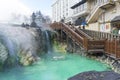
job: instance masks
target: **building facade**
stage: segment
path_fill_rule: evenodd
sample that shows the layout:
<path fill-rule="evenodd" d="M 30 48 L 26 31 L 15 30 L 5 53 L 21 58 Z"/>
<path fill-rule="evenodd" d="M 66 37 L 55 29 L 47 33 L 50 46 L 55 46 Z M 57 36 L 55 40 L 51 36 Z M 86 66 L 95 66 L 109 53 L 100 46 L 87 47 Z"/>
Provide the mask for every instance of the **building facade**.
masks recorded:
<path fill-rule="evenodd" d="M 72 7 L 75 7 L 73 8 L 74 12 L 75 15 L 73 17 L 77 19 L 77 18 L 80 19 L 85 18 L 85 21 L 88 27 L 85 28 L 87 29 L 99 31 L 105 32 L 109 32 L 111 31 L 113 26 L 115 26 L 120 27 L 120 21 L 119 23 L 120 19 L 120 0 L 81 0 L 86 2 L 80 3 L 80 2 L 76 4 Z M 82 25 L 83 21 L 81 23 L 79 19 L 80 25 Z M 118 19 L 115 19 L 116 18 Z"/>
<path fill-rule="evenodd" d="M 72 11 L 71 6 L 75 4 L 81 0 L 57 0 L 54 4 L 53 2 L 52 9 L 52 20 L 53 18 L 52 22 L 56 21 L 57 22 L 61 21 L 62 19 L 66 20 L 64 21 L 67 22 L 71 21 L 71 17 L 73 14 L 73 9 Z"/>
<path fill-rule="evenodd" d="M 115 26 L 119 26 L 120 28 L 120 0 L 57 0 L 52 6 L 52 13 L 53 19 L 52 17 L 53 21 L 52 19 L 53 23 L 54 21 L 58 22 L 62 20 L 63 18 L 65 21 L 66 22 L 71 22 L 75 24 L 77 26 L 87 26 L 84 28 L 91 30 L 106 32 L 111 32 L 111 31 L 114 25 Z M 115 19 L 116 17 L 117 19 L 117 20 Z M 115 20 L 117 21 L 114 21 Z"/>

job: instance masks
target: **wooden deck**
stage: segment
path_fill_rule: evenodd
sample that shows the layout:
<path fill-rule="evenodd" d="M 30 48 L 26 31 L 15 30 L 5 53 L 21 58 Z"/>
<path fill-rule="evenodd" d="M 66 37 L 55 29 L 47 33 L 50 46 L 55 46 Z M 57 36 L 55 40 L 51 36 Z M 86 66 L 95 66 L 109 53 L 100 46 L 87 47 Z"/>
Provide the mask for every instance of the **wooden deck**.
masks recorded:
<path fill-rule="evenodd" d="M 115 35 L 108 33 L 101 32 L 88 30 L 78 29 L 72 27 L 63 23 L 56 23 L 58 22 L 51 24 L 51 28 L 56 29 L 54 30 L 59 30 L 57 29 L 64 31 L 68 37 L 69 36 L 72 40 L 76 41 L 74 42 L 81 46 L 88 52 L 96 53 L 101 52 L 102 52 L 109 55 L 113 56 L 118 59 L 119 57 L 120 59 L 120 35 Z"/>

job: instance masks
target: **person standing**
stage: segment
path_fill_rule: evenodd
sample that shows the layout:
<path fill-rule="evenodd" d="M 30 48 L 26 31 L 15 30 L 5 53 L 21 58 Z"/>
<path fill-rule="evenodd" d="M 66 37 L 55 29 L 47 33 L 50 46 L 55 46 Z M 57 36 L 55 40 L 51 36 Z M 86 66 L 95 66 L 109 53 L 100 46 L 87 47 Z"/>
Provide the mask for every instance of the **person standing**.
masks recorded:
<path fill-rule="evenodd" d="M 83 25 L 83 29 L 85 29 L 85 25 Z"/>
<path fill-rule="evenodd" d="M 117 35 L 119 31 L 117 27 L 115 27 L 112 29 L 112 33 L 115 35 Z"/>

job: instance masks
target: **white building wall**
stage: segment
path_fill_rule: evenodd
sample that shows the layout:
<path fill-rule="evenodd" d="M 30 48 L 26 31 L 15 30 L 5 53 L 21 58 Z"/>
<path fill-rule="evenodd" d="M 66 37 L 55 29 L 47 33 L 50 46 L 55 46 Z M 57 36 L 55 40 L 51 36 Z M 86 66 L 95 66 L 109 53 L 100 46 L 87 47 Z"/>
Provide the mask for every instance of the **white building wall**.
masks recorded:
<path fill-rule="evenodd" d="M 100 27 L 99 29 L 99 23 L 97 22 L 95 23 L 93 23 L 89 24 L 89 28 L 88 29 L 90 30 L 99 31 Z"/>
<path fill-rule="evenodd" d="M 57 2 L 56 2 L 51 6 L 53 7 L 52 10 L 52 18 L 53 20 L 51 21 L 56 21 L 57 19 Z"/>
<path fill-rule="evenodd" d="M 97 31 L 106 32 L 111 32 L 112 28 L 111 24 L 111 20 L 115 17 L 120 15 L 120 3 L 119 2 L 115 2 L 115 5 L 108 8 L 104 10 L 103 8 L 103 12 L 99 17 L 99 18 L 97 22 L 90 23 L 88 29 Z M 98 3 L 99 4 L 106 2 L 108 0 L 96 0 L 92 1 L 93 0 L 89 1 L 88 2 L 89 6 L 91 11 L 95 9 Z"/>
<path fill-rule="evenodd" d="M 119 16 L 120 14 L 120 5 L 117 1 L 115 4 L 115 6 L 111 7 L 103 12 L 104 13 L 100 16 L 99 20 L 100 24 L 100 31 L 105 32 L 111 32 L 112 28 L 111 24 L 111 20 L 117 16 Z"/>
<path fill-rule="evenodd" d="M 75 3 L 79 1 L 77 0 L 57 0 L 52 6 L 52 19 L 53 23 L 54 21 L 58 22 L 62 19 L 65 18 L 66 20 L 64 21 L 67 21 L 69 17 L 70 20 L 71 15 L 72 17 L 73 11 L 71 8 L 71 6 L 74 6 L 72 5 L 77 4 Z"/>
<path fill-rule="evenodd" d="M 112 7 L 106 11 L 105 12 L 105 21 L 110 21 L 115 17 L 120 15 L 120 5 L 117 1 L 116 3 L 116 6 L 114 7 Z"/>

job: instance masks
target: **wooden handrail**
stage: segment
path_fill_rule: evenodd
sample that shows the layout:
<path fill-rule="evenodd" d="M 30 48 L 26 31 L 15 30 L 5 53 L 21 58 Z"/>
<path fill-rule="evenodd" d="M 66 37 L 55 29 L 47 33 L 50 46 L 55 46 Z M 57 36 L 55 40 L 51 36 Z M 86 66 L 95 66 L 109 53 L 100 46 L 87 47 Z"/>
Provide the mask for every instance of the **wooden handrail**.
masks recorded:
<path fill-rule="evenodd" d="M 120 58 L 120 35 L 116 35 L 109 33 L 101 32 L 97 31 L 87 30 L 79 29 L 81 30 L 74 28 L 75 29 L 70 28 L 70 26 L 63 23 L 55 23 L 50 26 L 54 29 L 60 29 L 64 31 L 67 35 L 68 36 L 69 36 L 76 42 L 81 46 L 87 51 L 89 52 L 90 51 L 100 51 L 100 50 L 105 52 L 105 53 L 113 56 L 117 58 L 117 59 Z"/>
<path fill-rule="evenodd" d="M 82 35 L 82 36 L 87 38 L 88 39 L 94 39 L 92 37 L 85 33 L 81 30 L 80 29 L 76 29 L 76 31 L 77 33 Z"/>
<path fill-rule="evenodd" d="M 82 37 L 73 30 L 66 25 L 67 24 L 61 24 L 63 25 L 62 28 L 68 35 L 72 37 L 75 41 L 81 45 L 83 42 L 83 37 Z"/>
<path fill-rule="evenodd" d="M 90 30 L 86 30 L 82 29 L 81 30 L 86 33 L 90 36 L 95 38 L 96 36 L 96 39 L 114 39 L 112 38 L 120 39 L 120 35 L 115 35 L 111 33 L 102 32 Z"/>

